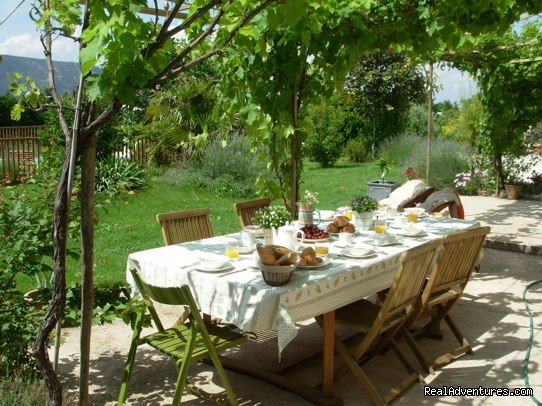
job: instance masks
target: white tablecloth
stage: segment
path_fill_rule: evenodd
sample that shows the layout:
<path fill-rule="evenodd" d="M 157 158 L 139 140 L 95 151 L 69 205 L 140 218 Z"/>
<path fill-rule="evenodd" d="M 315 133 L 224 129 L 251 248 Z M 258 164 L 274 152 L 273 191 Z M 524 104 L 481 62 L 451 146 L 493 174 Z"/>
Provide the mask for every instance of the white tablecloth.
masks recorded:
<path fill-rule="evenodd" d="M 418 238 L 400 237 L 400 244 L 384 247 L 375 247 L 376 256 L 365 259 L 349 259 L 338 255 L 339 249 L 331 245 L 330 255 L 331 265 L 317 270 L 296 270 L 286 286 L 274 287 L 266 285 L 258 268 L 253 268 L 254 260 L 253 255 L 241 255 L 239 259 L 232 261 L 234 269 L 217 273 L 199 272 L 195 267 L 201 257 L 211 253 L 223 255 L 226 241 L 239 235 L 222 236 L 198 241 L 137 252 L 129 255 L 127 266 L 127 281 L 135 288 L 129 269 L 137 269 L 147 282 L 159 286 L 175 286 L 189 284 L 202 312 L 221 318 L 246 331 L 278 330 L 279 354 L 297 335 L 296 322 L 309 319 L 333 310 L 389 287 L 397 269 L 400 254 L 411 248 L 454 231 L 479 226 L 477 222 L 452 219 L 437 219 L 427 218 L 420 224 L 428 234 Z M 361 242 L 370 242 L 372 237 L 370 232 L 356 238 Z"/>

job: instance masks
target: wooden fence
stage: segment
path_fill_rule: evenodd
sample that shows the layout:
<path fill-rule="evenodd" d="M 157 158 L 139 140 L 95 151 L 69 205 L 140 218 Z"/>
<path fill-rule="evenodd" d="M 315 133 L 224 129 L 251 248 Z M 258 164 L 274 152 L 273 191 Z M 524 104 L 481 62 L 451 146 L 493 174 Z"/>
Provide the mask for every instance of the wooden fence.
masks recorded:
<path fill-rule="evenodd" d="M 43 126 L 28 126 L 26 127 L 0 127 L 0 168 L 1 172 L 0 185 L 7 182 L 20 181 L 31 176 L 34 169 L 41 159 L 41 147 L 38 135 Z M 124 158 L 145 165 L 149 163 L 151 156 L 149 152 L 151 145 L 149 140 L 141 139 L 143 140 L 131 141 L 118 146 L 112 156 L 119 158 Z M 178 154 L 171 153 L 159 158 L 163 161 L 171 162 L 178 158 Z"/>
<path fill-rule="evenodd" d="M 41 151 L 39 139 L 37 134 L 44 126 L 26 126 L 22 127 L 0 127 L 0 157 L 1 181 L 15 181 L 31 175 L 35 166 L 39 161 L 41 157 Z"/>

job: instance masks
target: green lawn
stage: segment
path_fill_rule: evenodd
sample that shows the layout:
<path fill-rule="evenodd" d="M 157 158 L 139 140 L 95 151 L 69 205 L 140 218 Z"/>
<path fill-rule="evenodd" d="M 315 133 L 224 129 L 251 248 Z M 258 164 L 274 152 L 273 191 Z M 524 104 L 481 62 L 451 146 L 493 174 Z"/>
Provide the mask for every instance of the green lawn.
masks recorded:
<path fill-rule="evenodd" d="M 116 282 L 124 281 L 126 260 L 129 253 L 163 245 L 159 224 L 154 220 L 157 213 L 194 208 L 209 207 L 211 211 L 211 220 L 214 233 L 218 235 L 237 231 L 241 228 L 233 208 L 233 203 L 245 199 L 215 196 L 211 193 L 182 186 L 173 186 L 167 183 L 160 176 L 150 179 L 149 187 L 137 194 L 125 196 L 96 209 L 97 222 L 95 229 L 95 285 L 100 286 L 109 285 Z M 334 168 L 321 168 L 312 163 L 307 163 L 302 176 L 302 191 L 306 189 L 318 192 L 320 203 L 317 207 L 330 209 L 349 204 L 354 195 L 367 192 L 366 182 L 379 178 L 379 171 L 374 163 L 358 164 L 340 163 Z M 80 262 L 70 258 L 67 264 L 68 270 L 67 275 L 68 283 L 79 281 Z M 24 279 L 20 281 L 20 289 L 24 291 L 33 288 L 34 280 Z M 389 179 L 403 180 L 397 169 L 392 168 Z"/>

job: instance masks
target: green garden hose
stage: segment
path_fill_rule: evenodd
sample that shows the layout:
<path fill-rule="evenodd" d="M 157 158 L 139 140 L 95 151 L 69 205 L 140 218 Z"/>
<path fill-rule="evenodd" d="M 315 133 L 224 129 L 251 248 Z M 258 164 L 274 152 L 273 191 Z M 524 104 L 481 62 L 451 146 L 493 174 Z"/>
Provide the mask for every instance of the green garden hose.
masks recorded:
<path fill-rule="evenodd" d="M 533 343 L 534 329 L 534 319 L 529 307 L 526 297 L 528 290 L 532 287 L 538 284 L 542 283 L 542 280 L 538 280 L 527 285 L 523 292 L 523 301 L 528 313 L 529 319 L 530 333 L 523 366 L 524 380 L 526 388 L 531 388 L 529 381 L 529 374 L 528 367 L 531 349 Z M 541 406 L 542 404 L 536 397 L 534 394 L 530 397 L 537 406 Z"/>

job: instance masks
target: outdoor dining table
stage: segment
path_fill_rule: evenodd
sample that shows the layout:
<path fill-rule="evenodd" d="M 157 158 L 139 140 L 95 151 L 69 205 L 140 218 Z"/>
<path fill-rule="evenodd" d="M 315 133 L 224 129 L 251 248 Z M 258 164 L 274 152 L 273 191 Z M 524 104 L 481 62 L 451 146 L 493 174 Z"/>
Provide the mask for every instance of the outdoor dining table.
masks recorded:
<path fill-rule="evenodd" d="M 200 259 L 213 254 L 223 255 L 226 242 L 234 238 L 240 238 L 239 233 L 141 251 L 129 254 L 127 264 L 127 280 L 135 291 L 135 284 L 132 279 L 130 269 L 136 269 L 147 282 L 159 286 L 172 286 L 189 285 L 202 312 L 224 320 L 247 332 L 277 330 L 279 358 L 282 351 L 296 336 L 298 331 L 296 323 L 321 316 L 322 326 L 324 331 L 322 385 L 320 390 L 300 390 L 303 396 L 316 403 L 338 403 L 330 400 L 339 399 L 333 396 L 334 343 L 335 335 L 334 310 L 365 297 L 372 295 L 390 286 L 399 264 L 400 255 L 407 250 L 452 232 L 478 226 L 478 222 L 447 218 L 436 218 L 426 217 L 419 222 L 426 233 L 415 237 L 400 236 L 397 244 L 374 247 L 375 255 L 360 259 L 340 256 L 340 249 L 331 242 L 328 266 L 310 270 L 296 269 L 290 281 L 284 286 L 270 286 L 265 283 L 259 269 L 255 267 L 254 255 L 240 255 L 239 259 L 230 261 L 233 266 L 221 272 L 205 272 L 197 269 Z M 357 240 L 363 243 L 372 243 L 373 232 L 366 232 L 357 236 Z"/>

